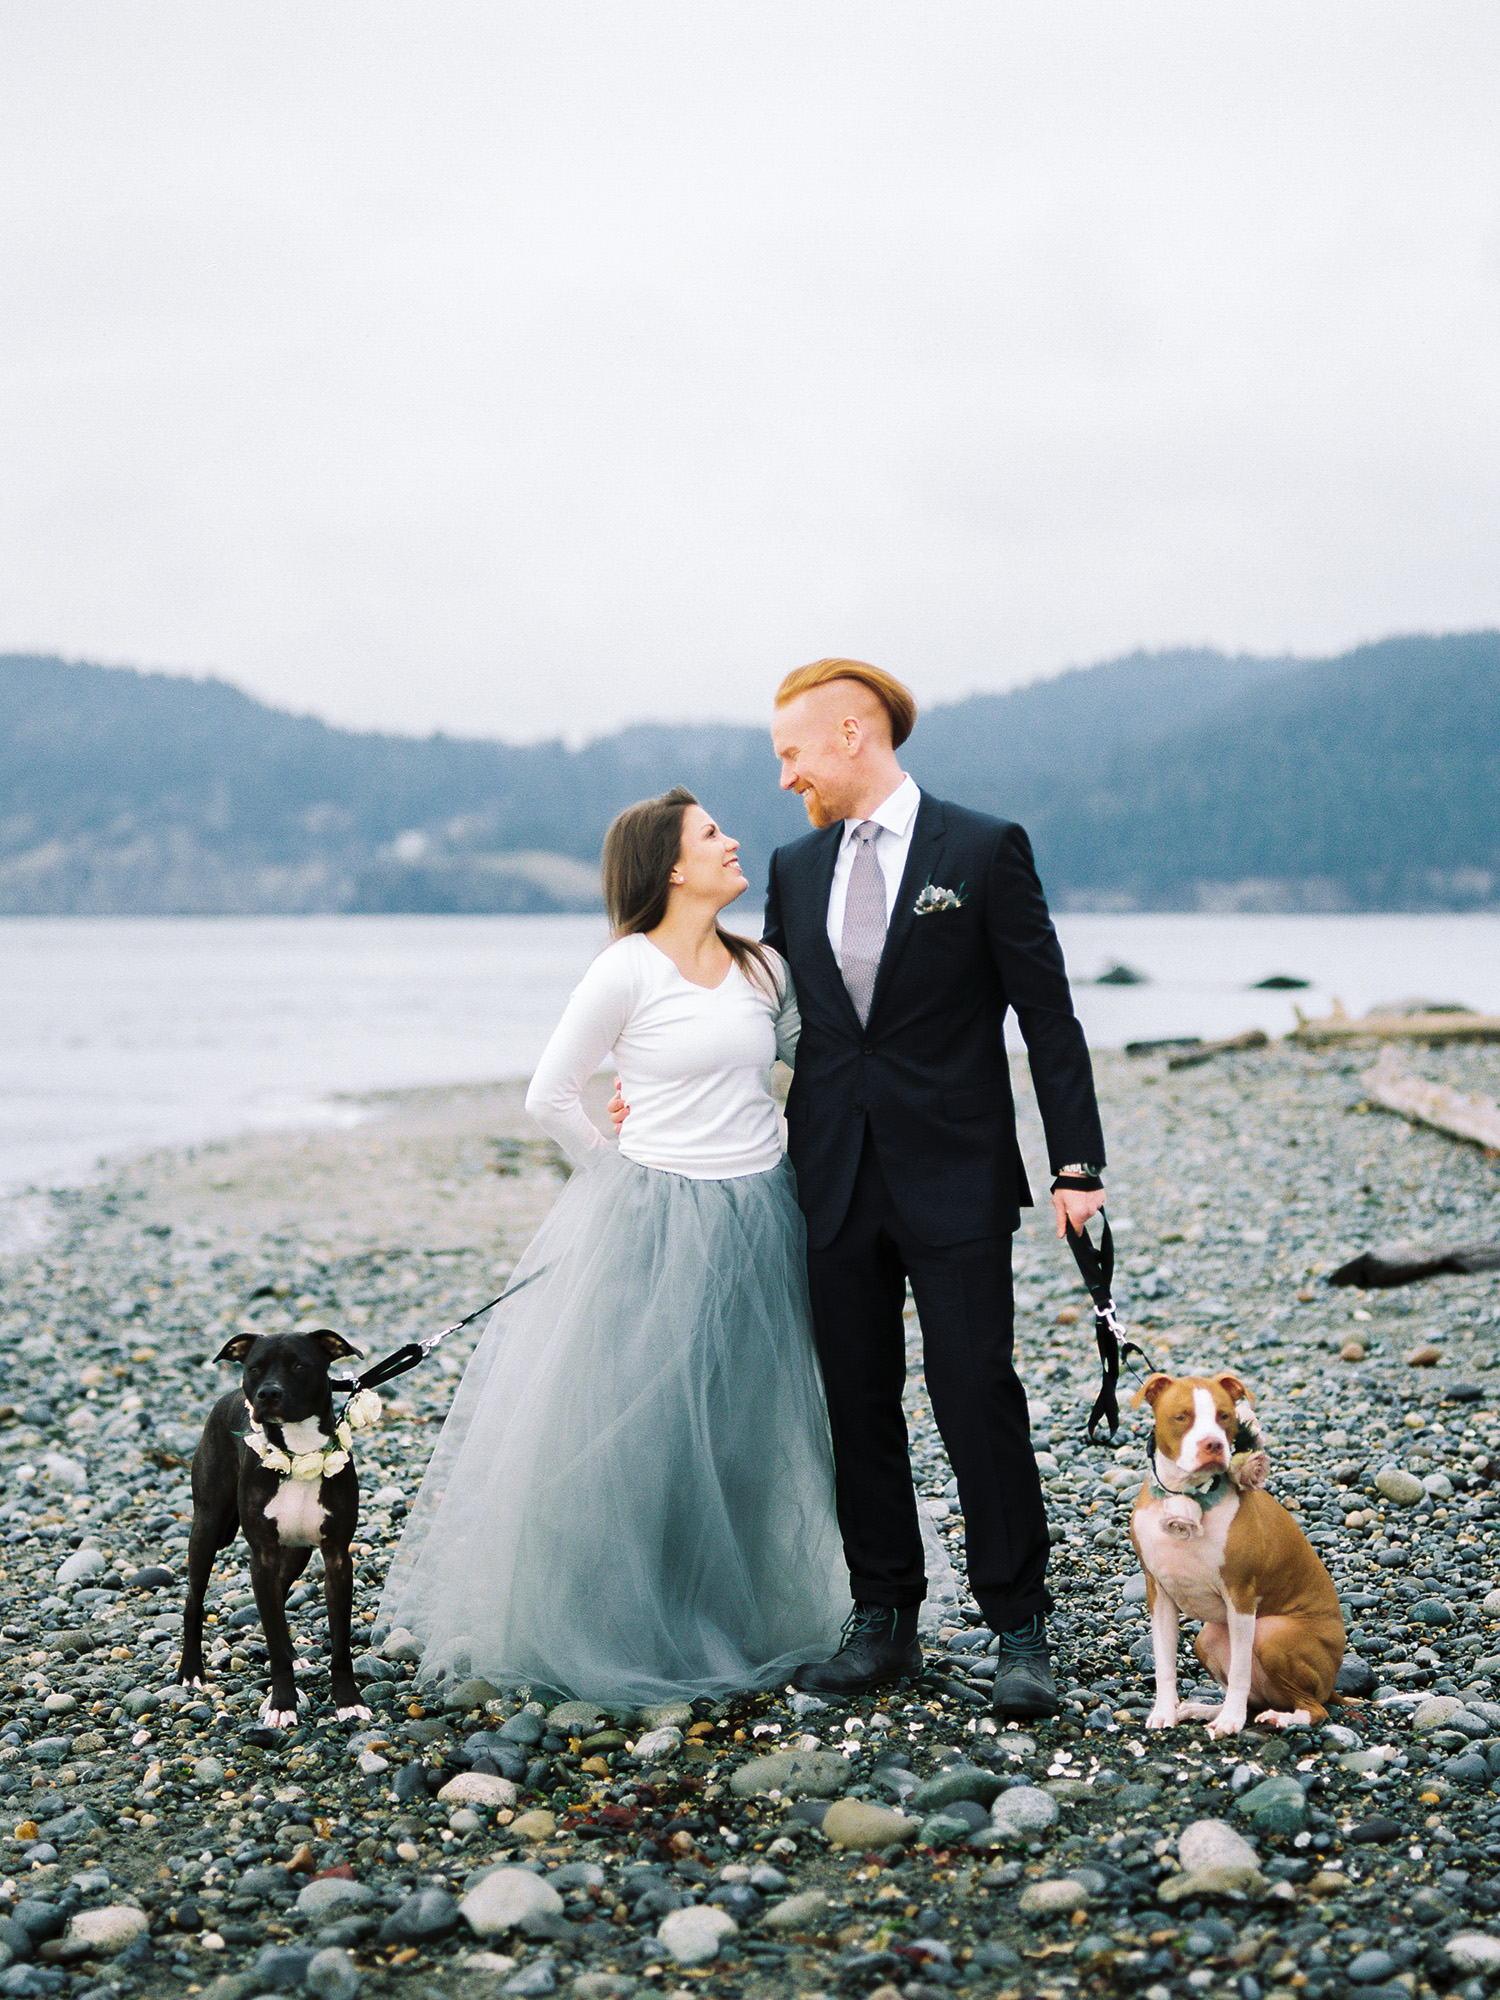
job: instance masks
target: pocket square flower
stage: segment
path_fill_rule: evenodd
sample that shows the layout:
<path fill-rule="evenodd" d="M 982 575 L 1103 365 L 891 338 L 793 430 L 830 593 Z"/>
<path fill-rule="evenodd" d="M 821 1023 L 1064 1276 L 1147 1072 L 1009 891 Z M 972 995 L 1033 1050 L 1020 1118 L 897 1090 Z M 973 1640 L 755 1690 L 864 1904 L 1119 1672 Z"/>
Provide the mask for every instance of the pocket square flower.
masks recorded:
<path fill-rule="evenodd" d="M 957 911 L 967 901 L 965 884 L 961 883 L 957 890 L 934 885 L 929 881 L 920 892 L 913 907 L 914 914 L 919 917 L 939 912 Z"/>

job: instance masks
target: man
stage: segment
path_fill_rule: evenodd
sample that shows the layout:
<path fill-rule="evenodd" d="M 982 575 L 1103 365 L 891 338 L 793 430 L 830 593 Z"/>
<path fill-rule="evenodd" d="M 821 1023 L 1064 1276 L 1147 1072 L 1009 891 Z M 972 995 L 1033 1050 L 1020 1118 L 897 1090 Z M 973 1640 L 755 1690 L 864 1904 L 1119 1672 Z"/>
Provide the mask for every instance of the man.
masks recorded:
<path fill-rule="evenodd" d="M 855 1608 L 836 1656 L 798 1669 L 796 1685 L 819 1693 L 857 1695 L 920 1670 L 917 1619 L 926 1581 L 903 1409 L 905 1292 L 909 1279 L 921 1324 L 927 1390 L 959 1486 L 971 1590 L 1001 1644 L 993 1700 L 999 1716 L 1038 1717 L 1059 1712 L 1046 1637 L 1048 1532 L 1023 1391 L 1014 1369 L 1011 1237 L 1031 1200 L 1018 1147 L 1003 1024 L 1010 1007 L 1022 1028 L 1054 1173 L 1058 1236 L 1101 1208 L 1104 1151 L 1089 1056 L 1026 836 L 1020 827 L 924 796 L 896 759 L 917 715 L 909 690 L 865 662 L 827 658 L 789 674 L 777 692 L 772 734 L 783 786 L 802 796 L 815 831 L 772 855 L 763 937 L 790 962 L 803 1022 L 787 1110 L 789 1145 L 806 1222 L 812 1310 L 832 1426 L 839 1517 Z"/>

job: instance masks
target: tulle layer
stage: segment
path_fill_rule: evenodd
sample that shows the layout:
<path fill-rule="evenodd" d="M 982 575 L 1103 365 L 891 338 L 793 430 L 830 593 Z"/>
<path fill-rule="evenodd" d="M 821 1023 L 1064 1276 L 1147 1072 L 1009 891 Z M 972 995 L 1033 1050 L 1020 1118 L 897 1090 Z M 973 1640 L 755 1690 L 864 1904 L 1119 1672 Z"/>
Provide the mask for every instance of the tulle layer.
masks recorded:
<path fill-rule="evenodd" d="M 822 1388 L 811 1340 L 801 1220 L 790 1166 L 730 1180 L 700 1182 L 610 1157 L 572 1177 L 515 1273 L 537 1279 L 493 1314 L 461 1382 L 388 1578 L 380 1618 L 409 1628 L 423 1644 L 422 1677 L 476 1673 L 500 1685 L 543 1684 L 586 1699 L 638 1705 L 778 1684 L 800 1661 L 832 1651 L 849 1605 Z"/>

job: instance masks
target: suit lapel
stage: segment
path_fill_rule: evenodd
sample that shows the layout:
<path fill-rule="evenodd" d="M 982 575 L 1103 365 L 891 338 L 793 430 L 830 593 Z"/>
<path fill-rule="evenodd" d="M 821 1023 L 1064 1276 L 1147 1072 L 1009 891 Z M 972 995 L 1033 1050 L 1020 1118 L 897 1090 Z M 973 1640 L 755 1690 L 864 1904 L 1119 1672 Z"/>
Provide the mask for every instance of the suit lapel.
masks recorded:
<path fill-rule="evenodd" d="M 946 824 L 943 805 L 924 792 L 921 797 L 908 856 L 877 974 L 870 1017 L 873 1021 L 915 924 L 914 907 L 917 895 L 941 864 Z"/>
<path fill-rule="evenodd" d="M 837 995 L 834 1004 L 845 1008 L 856 1030 L 860 1025 L 828 936 L 827 916 L 833 876 L 844 832 L 844 823 L 840 822 L 822 832 L 810 858 L 810 864 L 802 874 L 803 891 L 807 900 L 804 916 L 808 929 L 808 959 L 794 971 L 799 981 L 804 982 L 810 973 Z"/>

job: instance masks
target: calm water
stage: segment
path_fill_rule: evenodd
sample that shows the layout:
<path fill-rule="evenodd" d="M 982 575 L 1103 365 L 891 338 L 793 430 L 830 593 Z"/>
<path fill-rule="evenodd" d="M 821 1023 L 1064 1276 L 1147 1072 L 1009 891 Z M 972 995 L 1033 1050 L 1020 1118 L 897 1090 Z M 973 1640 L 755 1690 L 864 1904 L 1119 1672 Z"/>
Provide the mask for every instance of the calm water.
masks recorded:
<path fill-rule="evenodd" d="M 254 919 L 0 919 L 0 1190 L 82 1180 L 104 1158 L 251 1129 L 351 1122 L 361 1114 L 340 1093 L 527 1075 L 571 987 L 605 936 L 592 918 L 335 917 Z M 1217 917 L 1128 915 L 1059 918 L 1079 1012 L 1096 1047 L 1155 1036 L 1228 1034 L 1255 1025 L 1277 1034 L 1292 1026 L 1294 1000 L 1310 1013 L 1326 1013 L 1335 994 L 1353 1011 L 1414 994 L 1500 1012 L 1500 919 L 1481 917 Z M 1149 984 L 1120 988 L 1089 983 L 1116 959 L 1148 974 Z M 1293 995 L 1246 990 L 1272 972 L 1311 979 L 1310 991 Z"/>

